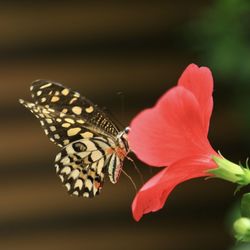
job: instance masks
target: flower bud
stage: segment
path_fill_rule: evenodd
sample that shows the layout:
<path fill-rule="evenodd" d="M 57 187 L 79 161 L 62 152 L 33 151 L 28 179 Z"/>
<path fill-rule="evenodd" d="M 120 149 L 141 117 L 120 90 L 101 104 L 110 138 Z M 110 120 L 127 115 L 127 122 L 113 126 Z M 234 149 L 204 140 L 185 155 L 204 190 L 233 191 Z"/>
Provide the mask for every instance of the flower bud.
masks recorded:
<path fill-rule="evenodd" d="M 241 218 L 235 221 L 233 226 L 235 235 L 235 237 L 237 240 L 246 242 L 250 242 L 250 219 L 245 217 L 241 217 Z"/>

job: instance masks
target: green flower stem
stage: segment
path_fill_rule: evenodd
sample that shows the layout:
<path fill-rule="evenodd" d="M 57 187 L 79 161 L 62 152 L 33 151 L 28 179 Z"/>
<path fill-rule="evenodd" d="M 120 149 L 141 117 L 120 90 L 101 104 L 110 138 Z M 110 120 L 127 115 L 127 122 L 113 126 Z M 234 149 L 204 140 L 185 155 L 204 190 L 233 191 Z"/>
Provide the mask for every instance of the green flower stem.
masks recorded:
<path fill-rule="evenodd" d="M 250 193 L 245 193 L 242 198 L 241 201 L 241 216 L 244 217 L 248 217 L 250 220 Z"/>
<path fill-rule="evenodd" d="M 246 167 L 241 166 L 234 163 L 226 159 L 222 156 L 218 157 L 219 156 L 212 156 L 212 158 L 217 165 L 219 167 L 209 170 L 208 172 L 213 174 L 214 176 L 231 182 L 236 183 L 242 186 L 244 186 L 250 184 L 250 170 Z"/>

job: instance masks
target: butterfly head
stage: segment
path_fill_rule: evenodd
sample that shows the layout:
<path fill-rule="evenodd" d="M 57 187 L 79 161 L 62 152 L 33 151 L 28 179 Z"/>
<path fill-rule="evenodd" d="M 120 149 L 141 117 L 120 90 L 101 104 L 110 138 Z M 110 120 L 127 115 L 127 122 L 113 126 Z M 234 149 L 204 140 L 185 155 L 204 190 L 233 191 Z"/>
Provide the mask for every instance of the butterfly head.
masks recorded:
<path fill-rule="evenodd" d="M 130 130 L 130 129 L 131 128 L 127 127 L 117 135 L 118 143 L 119 143 L 119 147 L 125 149 L 126 153 L 128 153 L 130 151 L 128 143 L 128 134 Z"/>

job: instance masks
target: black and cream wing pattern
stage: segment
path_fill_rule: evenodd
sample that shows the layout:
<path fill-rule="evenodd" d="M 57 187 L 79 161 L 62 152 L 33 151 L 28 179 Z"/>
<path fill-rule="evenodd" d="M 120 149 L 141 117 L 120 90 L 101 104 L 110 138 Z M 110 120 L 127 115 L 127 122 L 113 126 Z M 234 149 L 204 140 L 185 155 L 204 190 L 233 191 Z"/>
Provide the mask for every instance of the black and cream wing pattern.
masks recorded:
<path fill-rule="evenodd" d="M 66 187 L 69 194 L 75 195 L 81 197 L 93 197 L 100 193 L 103 186 L 105 174 L 107 175 L 112 183 L 117 183 L 123 166 L 124 159 L 129 152 L 129 148 L 127 139 L 128 127 L 121 132 L 111 119 L 99 108 L 86 98 L 59 83 L 46 80 L 36 80 L 30 87 L 32 102 L 28 102 L 21 99 L 18 101 L 32 112 L 39 120 L 44 131 L 51 141 L 61 148 L 55 159 L 55 164 L 56 172 L 62 182 Z"/>

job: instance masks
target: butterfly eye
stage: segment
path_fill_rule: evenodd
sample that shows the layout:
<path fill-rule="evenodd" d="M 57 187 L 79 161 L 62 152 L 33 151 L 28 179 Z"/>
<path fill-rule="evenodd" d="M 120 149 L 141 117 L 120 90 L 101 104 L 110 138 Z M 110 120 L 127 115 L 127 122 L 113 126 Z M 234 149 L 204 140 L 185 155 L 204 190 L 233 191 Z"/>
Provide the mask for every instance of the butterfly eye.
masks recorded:
<path fill-rule="evenodd" d="M 124 131 L 127 135 L 130 131 L 130 127 L 126 127 Z"/>
<path fill-rule="evenodd" d="M 100 182 L 101 182 L 101 177 L 100 176 L 96 176 L 95 179 L 95 181 Z"/>

